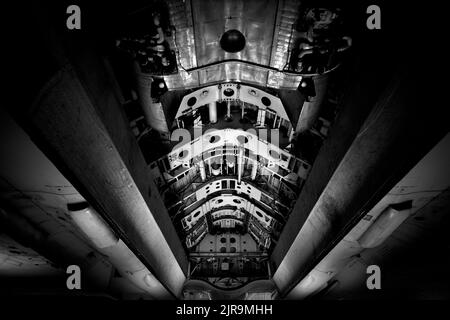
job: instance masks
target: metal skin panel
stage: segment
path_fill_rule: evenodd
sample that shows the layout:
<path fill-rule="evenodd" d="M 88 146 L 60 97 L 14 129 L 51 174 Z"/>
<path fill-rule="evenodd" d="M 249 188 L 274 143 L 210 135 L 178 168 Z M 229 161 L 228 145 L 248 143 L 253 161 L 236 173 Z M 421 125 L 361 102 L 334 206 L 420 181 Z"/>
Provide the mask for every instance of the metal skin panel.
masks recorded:
<path fill-rule="evenodd" d="M 181 70 L 176 74 L 163 76 L 169 90 L 190 89 L 205 85 L 216 84 L 226 82 L 243 82 L 256 85 L 278 89 L 289 89 L 293 90 L 297 89 L 302 77 L 301 75 L 276 71 L 259 66 L 251 65 L 235 61 L 227 61 L 200 69 L 189 70 L 187 71 Z"/>
<path fill-rule="evenodd" d="M 192 2 L 195 25 L 196 49 L 198 66 L 226 59 L 240 59 L 269 66 L 274 28 L 277 9 L 277 2 L 270 0 L 253 0 L 249 1 L 237 0 L 222 2 L 210 0 L 193 0 Z M 236 29 L 242 32 L 246 39 L 246 46 L 242 51 L 235 53 L 228 53 L 221 49 L 219 42 L 223 33 L 232 29 Z"/>
<path fill-rule="evenodd" d="M 285 66 L 289 58 L 290 52 L 292 48 L 292 44 L 293 26 L 296 22 L 299 12 L 299 2 L 295 0 L 279 0 L 277 16 L 273 40 L 273 44 L 270 65 L 278 69 L 284 69 Z"/>
<path fill-rule="evenodd" d="M 172 0 L 167 2 L 170 14 L 171 23 L 174 28 L 173 36 L 170 40 L 178 53 L 178 62 L 182 69 L 189 69 L 197 66 L 195 49 L 194 32 L 190 1 L 178 0 Z"/>
<path fill-rule="evenodd" d="M 164 76 L 167 87 L 171 90 L 191 88 L 216 83 L 232 81 L 248 83 L 276 88 L 296 89 L 301 79 L 299 75 L 278 72 L 285 66 L 291 42 L 291 33 L 296 2 L 284 1 L 280 4 L 276 1 L 270 0 L 253 0 L 249 1 L 239 0 L 227 1 L 199 0 L 187 1 L 183 4 L 178 0 L 172 0 L 168 2 L 172 23 L 175 29 L 174 35 L 170 40 L 177 53 L 178 67 L 178 73 Z M 237 28 L 245 36 L 246 44 L 242 51 L 234 53 L 227 52 L 220 47 L 220 39 L 224 32 Z M 276 68 L 267 70 L 264 66 Z M 252 65 L 244 62 L 256 64 Z"/>

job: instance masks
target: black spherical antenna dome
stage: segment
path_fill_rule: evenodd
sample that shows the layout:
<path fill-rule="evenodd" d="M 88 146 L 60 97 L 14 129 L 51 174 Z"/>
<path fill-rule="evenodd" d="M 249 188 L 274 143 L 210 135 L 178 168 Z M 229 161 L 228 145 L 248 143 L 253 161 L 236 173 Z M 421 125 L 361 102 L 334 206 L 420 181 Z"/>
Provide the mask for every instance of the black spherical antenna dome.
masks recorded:
<path fill-rule="evenodd" d="M 246 43 L 245 36 L 239 31 L 235 29 L 233 29 L 225 32 L 222 36 L 220 40 L 220 44 L 221 48 L 227 52 L 234 53 L 238 52 L 244 49 Z"/>

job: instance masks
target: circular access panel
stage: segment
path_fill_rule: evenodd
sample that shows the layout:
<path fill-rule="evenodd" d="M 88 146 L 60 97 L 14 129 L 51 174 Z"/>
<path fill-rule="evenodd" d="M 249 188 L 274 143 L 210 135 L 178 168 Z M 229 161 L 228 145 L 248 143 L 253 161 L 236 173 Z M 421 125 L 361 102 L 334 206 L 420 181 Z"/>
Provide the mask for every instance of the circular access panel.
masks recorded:
<path fill-rule="evenodd" d="M 221 138 L 220 137 L 219 135 L 214 135 L 210 137 L 209 140 L 210 143 L 215 143 L 219 142 Z"/>
<path fill-rule="evenodd" d="M 269 149 L 269 154 L 272 158 L 276 159 L 280 159 L 280 154 L 276 151 L 271 149 L 270 151 Z"/>
<path fill-rule="evenodd" d="M 178 157 L 179 159 L 183 159 L 187 157 L 189 153 L 189 151 L 185 150 L 183 150 L 179 152 Z"/>
<path fill-rule="evenodd" d="M 234 29 L 225 32 L 222 36 L 220 40 L 220 45 L 223 50 L 230 53 L 235 53 L 240 51 L 244 49 L 246 44 L 246 40 L 244 35 L 238 30 Z"/>
<path fill-rule="evenodd" d="M 271 105 L 271 101 L 270 99 L 266 97 L 262 97 L 261 100 L 261 102 L 264 104 L 262 105 L 269 106 Z"/>
<path fill-rule="evenodd" d="M 192 97 L 188 99 L 187 104 L 190 108 L 191 107 L 195 105 L 197 101 L 197 98 L 196 97 Z"/>
<path fill-rule="evenodd" d="M 234 90 L 230 88 L 226 88 L 223 92 L 226 97 L 230 97 L 234 95 Z"/>
<path fill-rule="evenodd" d="M 247 137 L 243 135 L 240 135 L 236 137 L 237 141 L 241 144 L 244 144 L 248 142 L 248 138 Z"/>

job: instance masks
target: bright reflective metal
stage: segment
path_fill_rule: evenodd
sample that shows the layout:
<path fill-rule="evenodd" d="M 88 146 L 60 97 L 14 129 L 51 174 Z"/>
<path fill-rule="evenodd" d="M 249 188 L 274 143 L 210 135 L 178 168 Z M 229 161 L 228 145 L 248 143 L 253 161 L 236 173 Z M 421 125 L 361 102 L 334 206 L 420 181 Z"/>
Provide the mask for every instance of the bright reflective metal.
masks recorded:
<path fill-rule="evenodd" d="M 278 6 L 277 17 L 275 25 L 275 30 L 273 38 L 273 44 L 270 65 L 271 66 L 278 69 L 284 69 L 289 57 L 293 44 L 292 39 L 294 30 L 293 27 L 297 22 L 299 11 L 299 1 L 293 0 L 280 0 Z"/>
<path fill-rule="evenodd" d="M 297 89 L 303 76 L 290 73 L 286 73 L 275 71 L 259 66 L 249 65 L 242 62 L 232 62 L 226 62 L 189 72 L 182 70 L 177 74 L 164 77 L 167 87 L 171 90 L 177 89 L 194 88 L 201 86 L 225 82 L 245 82 L 251 84 L 274 88 L 293 89 Z"/>
<path fill-rule="evenodd" d="M 172 22 L 176 30 L 173 38 L 174 46 L 178 52 L 179 68 L 179 74 L 164 76 L 168 89 L 178 89 L 191 88 L 216 83 L 231 81 L 242 82 L 275 88 L 297 89 L 302 76 L 264 69 L 263 66 L 271 67 L 280 70 L 285 66 L 291 44 L 291 31 L 297 15 L 298 5 L 297 1 L 251 0 L 234 0 L 228 1 L 206 0 L 194 0 L 190 1 L 170 0 L 169 4 Z M 242 32 L 246 38 L 246 46 L 242 51 L 235 53 L 225 52 L 220 46 L 220 39 L 223 33 L 231 29 L 236 29 Z M 257 66 L 237 61 L 214 65 L 194 71 L 188 70 L 229 59 L 237 59 L 261 65 Z"/>
<path fill-rule="evenodd" d="M 277 1 L 269 0 L 235 0 L 227 1 L 205 0 L 192 0 L 192 7 L 193 19 L 195 22 L 194 28 L 197 59 L 198 66 L 200 66 L 227 59 L 239 59 L 265 65 L 269 65 L 272 48 L 272 43 L 275 21 L 277 10 Z M 242 32 L 246 39 L 246 46 L 242 51 L 235 53 L 230 53 L 221 49 L 219 42 L 221 37 L 224 32 L 232 29 L 236 29 Z"/>
<path fill-rule="evenodd" d="M 175 49 L 178 53 L 177 57 L 179 66 L 182 68 L 189 69 L 197 66 L 195 47 L 194 32 L 191 8 L 190 1 L 180 0 L 171 0 L 167 2 L 170 13 L 171 23 L 175 29 L 171 41 L 171 47 Z"/>

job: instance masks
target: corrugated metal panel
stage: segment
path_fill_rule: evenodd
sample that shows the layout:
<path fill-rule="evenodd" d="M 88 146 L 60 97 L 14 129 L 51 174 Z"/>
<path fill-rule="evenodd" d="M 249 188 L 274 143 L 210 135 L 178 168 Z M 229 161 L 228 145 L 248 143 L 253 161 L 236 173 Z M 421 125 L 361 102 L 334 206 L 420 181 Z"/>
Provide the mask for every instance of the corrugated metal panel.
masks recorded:
<path fill-rule="evenodd" d="M 272 70 L 263 67 L 246 64 L 242 62 L 230 61 L 187 72 L 180 70 L 179 74 L 164 76 L 167 87 L 172 90 L 179 89 L 192 88 L 215 83 L 231 81 L 244 82 L 257 85 L 275 88 L 293 89 L 297 89 L 302 77 L 298 75 L 285 73 Z"/>
<path fill-rule="evenodd" d="M 292 48 L 293 43 L 292 42 L 293 27 L 295 24 L 299 14 L 299 10 L 300 2 L 297 0 L 280 0 L 279 3 L 276 22 L 275 31 L 273 37 L 273 47 L 270 65 L 271 66 L 278 69 L 283 69 L 289 58 L 289 54 Z"/>
<path fill-rule="evenodd" d="M 178 0 L 172 0 L 167 2 L 169 10 L 171 22 L 172 25 L 175 29 L 172 39 L 168 39 L 171 46 L 173 48 L 178 52 L 177 57 L 179 69 L 189 69 L 197 66 L 195 47 L 194 30 L 192 22 L 192 15 L 190 1 Z"/>
<path fill-rule="evenodd" d="M 261 69 L 259 70 L 252 66 L 244 65 L 240 63 L 236 62 L 231 62 L 229 63 L 223 64 L 208 68 L 208 69 L 200 71 L 200 83 L 205 84 L 223 81 L 243 81 L 258 84 L 265 83 L 267 78 L 267 71 Z"/>
<path fill-rule="evenodd" d="M 199 76 L 197 71 L 191 72 L 189 73 L 183 70 L 179 70 L 179 73 L 177 74 L 165 76 L 163 77 L 166 83 L 167 88 L 170 90 L 183 89 L 194 88 L 200 86 L 200 83 L 198 79 Z"/>
<path fill-rule="evenodd" d="M 283 73 L 279 72 L 269 71 L 267 83 L 266 85 L 269 87 L 275 88 L 292 89 L 297 89 L 299 85 L 302 78 L 301 76 L 297 75 Z"/>

